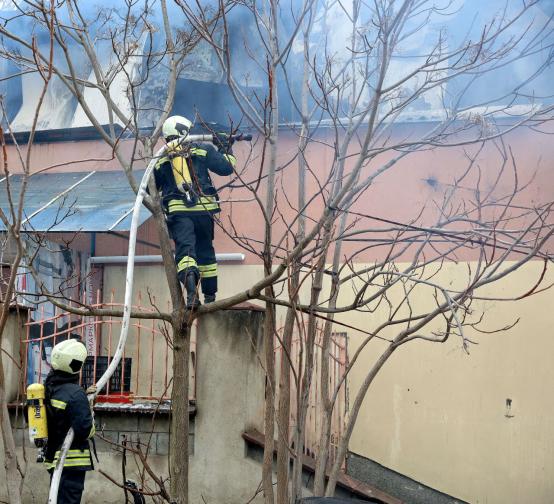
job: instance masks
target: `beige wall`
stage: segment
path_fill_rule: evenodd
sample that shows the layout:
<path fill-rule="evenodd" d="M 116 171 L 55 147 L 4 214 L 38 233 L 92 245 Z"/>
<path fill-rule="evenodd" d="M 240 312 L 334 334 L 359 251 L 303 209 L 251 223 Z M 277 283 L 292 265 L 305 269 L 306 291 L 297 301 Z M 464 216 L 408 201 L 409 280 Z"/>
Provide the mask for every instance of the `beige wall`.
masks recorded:
<path fill-rule="evenodd" d="M 477 343 L 470 347 L 469 355 L 464 352 L 459 338 L 453 338 L 444 344 L 413 342 L 398 350 L 378 376 L 366 398 L 350 446 L 351 450 L 437 489 L 473 503 L 487 504 L 519 502 L 549 504 L 554 494 L 554 397 L 550 389 L 554 379 L 554 368 L 552 364 L 554 314 L 551 308 L 553 292 L 547 292 L 513 303 L 485 301 L 474 305 L 476 314 L 484 310 L 486 318 L 482 328 L 489 330 L 502 327 L 520 318 L 519 324 L 511 330 L 495 334 L 480 334 L 468 331 L 466 336 Z M 543 264 L 531 263 L 498 287 L 489 289 L 487 293 L 509 297 L 526 293 L 540 273 Z M 354 371 L 349 383 L 351 403 L 366 371 L 359 365 Z M 449 264 L 444 274 L 454 279 L 465 273 L 466 264 Z M 365 355 L 364 362 L 372 361 L 381 345 L 377 344 Z M 350 324 L 364 324 L 363 317 L 352 315 Z M 511 411 L 506 408 L 506 399 L 512 399 Z"/>
<path fill-rule="evenodd" d="M 485 310 L 484 329 L 490 330 L 508 325 L 519 318 L 520 322 L 511 330 L 495 334 L 466 333 L 477 344 L 471 345 L 469 355 L 464 352 L 459 338 L 453 338 L 444 344 L 413 342 L 399 349 L 382 370 L 366 397 L 350 446 L 351 450 L 441 491 L 473 503 L 488 504 L 519 502 L 542 504 L 551 503 L 554 492 L 554 395 L 550 389 L 554 379 L 552 328 L 554 324 L 551 291 L 516 302 L 483 301 L 474 305 L 476 315 Z M 258 266 L 220 265 L 220 297 L 230 295 L 250 285 L 262 272 Z M 509 297 L 526 293 L 535 282 L 542 268 L 542 263 L 532 262 L 516 273 L 507 281 L 487 291 Z M 136 270 L 136 290 L 149 286 L 157 296 L 164 297 L 162 266 L 140 267 Z M 383 345 L 372 343 L 353 372 L 348 385 L 351 404 L 365 373 Z M 372 315 L 354 312 L 342 316 L 343 322 L 370 331 L 382 320 L 384 310 Z M 455 284 L 467 273 L 467 264 L 450 264 L 441 273 Z M 428 292 L 421 290 L 415 302 L 415 309 L 426 309 L 431 299 Z M 122 285 L 123 268 L 110 266 L 110 282 Z M 351 356 L 364 337 L 348 329 Z M 351 296 L 345 288 L 341 303 Z M 513 400 L 510 412 L 506 408 L 507 398 Z"/>

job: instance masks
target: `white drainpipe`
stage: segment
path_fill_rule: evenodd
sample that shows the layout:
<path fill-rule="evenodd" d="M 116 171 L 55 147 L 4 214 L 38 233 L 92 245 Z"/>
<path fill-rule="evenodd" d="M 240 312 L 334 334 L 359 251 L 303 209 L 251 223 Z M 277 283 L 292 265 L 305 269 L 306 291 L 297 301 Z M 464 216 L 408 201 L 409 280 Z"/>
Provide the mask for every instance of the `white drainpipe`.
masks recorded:
<path fill-rule="evenodd" d="M 127 262 L 128 258 L 127 256 L 94 256 L 89 259 L 91 264 L 122 264 Z M 220 254 L 216 254 L 216 260 L 218 263 L 227 262 L 243 262 L 245 259 L 245 254 L 241 253 L 222 253 Z M 135 256 L 134 263 L 162 263 L 162 255 L 142 255 L 140 256 Z"/>

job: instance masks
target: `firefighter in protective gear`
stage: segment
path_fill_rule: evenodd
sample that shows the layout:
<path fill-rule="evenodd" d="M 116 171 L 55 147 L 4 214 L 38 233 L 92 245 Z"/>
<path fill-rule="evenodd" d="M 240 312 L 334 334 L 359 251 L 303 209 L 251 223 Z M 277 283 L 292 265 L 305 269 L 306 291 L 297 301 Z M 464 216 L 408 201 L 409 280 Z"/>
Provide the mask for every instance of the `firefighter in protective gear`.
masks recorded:
<path fill-rule="evenodd" d="M 64 463 L 58 494 L 58 504 L 67 504 L 80 503 L 83 490 L 86 472 L 93 469 L 93 464 L 88 441 L 95 435 L 95 429 L 88 399 L 84 390 L 79 384 L 79 373 L 87 355 L 86 346 L 74 339 L 69 339 L 54 346 L 51 356 L 51 364 L 52 368 L 45 381 L 48 429 L 48 440 L 45 455 L 45 464 L 51 475 L 60 455 L 60 450 L 64 440 L 70 428 L 74 430 L 74 439 Z"/>
<path fill-rule="evenodd" d="M 175 243 L 175 259 L 179 279 L 187 291 L 187 306 L 192 309 L 200 305 L 197 288 L 199 279 L 206 304 L 215 301 L 217 289 L 217 264 L 213 245 L 214 231 L 214 215 L 220 211 L 218 195 L 210 176 L 210 171 L 218 175 L 227 176 L 232 174 L 236 161 L 231 148 L 233 139 L 227 135 L 214 135 L 213 142 L 217 149 L 211 144 L 200 144 L 185 142 L 193 123 L 184 117 L 172 115 L 163 124 L 162 133 L 168 145 L 167 155 L 158 160 L 154 173 L 156 186 L 162 197 L 162 204 L 167 217 L 168 228 L 171 236 Z"/>

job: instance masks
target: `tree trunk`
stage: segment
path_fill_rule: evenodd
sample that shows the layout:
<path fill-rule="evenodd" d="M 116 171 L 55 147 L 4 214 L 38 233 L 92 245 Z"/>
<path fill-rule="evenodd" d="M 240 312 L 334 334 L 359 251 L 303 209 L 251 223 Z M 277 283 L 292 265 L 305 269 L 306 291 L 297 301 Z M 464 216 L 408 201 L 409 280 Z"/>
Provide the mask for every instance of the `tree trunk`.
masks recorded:
<path fill-rule="evenodd" d="M 331 314 L 325 325 L 321 353 L 321 362 L 320 393 L 322 408 L 321 429 L 316 456 L 316 465 L 314 477 L 314 496 L 323 496 L 325 489 L 325 473 L 327 468 L 331 438 L 331 430 L 332 416 L 335 403 L 330 397 L 335 391 L 329 391 L 329 384 L 330 345 L 331 343 L 333 321 L 333 314 Z M 329 304 L 332 308 L 336 307 L 336 301 L 338 297 L 338 287 L 337 276 L 333 280 L 332 290 L 333 294 Z M 333 270 L 335 274 L 337 270 Z"/>
<path fill-rule="evenodd" d="M 302 469 L 305 429 L 305 424 L 309 402 L 309 394 L 311 386 L 314 363 L 315 348 L 316 342 L 317 320 L 313 312 L 309 314 L 308 323 L 306 345 L 306 357 L 304 365 L 304 371 L 302 374 L 300 400 L 297 409 L 297 423 L 295 435 L 295 445 L 296 457 L 293 464 L 292 487 L 292 501 L 293 503 L 302 497 Z M 317 265 L 315 272 L 315 276 L 311 289 L 310 306 L 315 308 L 318 303 L 322 288 L 323 274 L 327 252 L 327 248 L 322 253 Z M 329 242 L 331 235 L 331 229 L 328 225 L 325 230 L 325 234 L 322 242 L 324 247 L 328 247 Z"/>
<path fill-rule="evenodd" d="M 173 349 L 173 377 L 170 458 L 171 498 L 177 504 L 188 504 L 188 484 L 189 428 L 189 368 L 190 346 L 190 324 L 184 319 L 189 312 L 179 313 L 178 319 L 180 323 L 174 324 L 173 329 L 174 334 Z"/>
<path fill-rule="evenodd" d="M 321 429 L 316 456 L 316 465 L 314 477 L 314 488 L 313 492 L 314 496 L 323 496 L 325 488 L 325 474 L 329 452 L 332 410 L 334 405 L 329 401 L 329 354 L 332 323 L 326 322 L 321 353 L 321 374 L 320 385 L 322 408 Z"/>
<path fill-rule="evenodd" d="M 316 456 L 316 465 L 314 477 L 314 485 L 313 492 L 314 496 L 323 496 L 325 491 L 325 475 L 329 453 L 331 426 L 331 421 L 332 409 L 329 411 L 324 405 L 323 410 L 323 415 L 321 421 L 321 430 L 317 453 Z"/>
<path fill-rule="evenodd" d="M 276 2 L 272 0 L 269 6 L 271 13 L 271 24 L 268 32 L 271 51 L 271 62 L 268 67 L 269 102 L 270 116 L 269 152 L 265 212 L 266 216 L 264 247 L 264 272 L 266 276 L 271 274 L 273 253 L 272 248 L 272 221 L 275 202 L 275 175 L 277 163 L 277 146 L 279 130 L 277 79 L 277 64 L 276 59 L 279 53 L 277 36 L 277 17 Z M 265 335 L 266 393 L 264 426 L 265 440 L 262 476 L 265 504 L 274 504 L 273 483 L 273 465 L 275 409 L 275 366 L 274 357 L 275 315 L 275 306 L 266 302 Z M 269 298 L 275 296 L 271 286 L 264 291 Z"/>
<path fill-rule="evenodd" d="M 291 364 L 290 360 L 295 316 L 294 309 L 290 308 L 287 312 L 284 327 L 282 345 L 283 349 L 281 359 L 279 387 L 279 406 L 277 422 L 278 428 L 277 471 L 277 504 L 287 504 L 289 500 L 289 479 L 290 457 L 289 451 L 290 421 L 290 382 Z M 294 282 L 295 276 L 292 283 L 295 289 L 298 282 Z"/>
<path fill-rule="evenodd" d="M 5 373 L 3 362 L 2 353 L 0 350 L 0 429 L 2 437 L 6 483 L 8 494 L 10 504 L 20 504 L 26 466 L 21 467 L 17 457 L 16 446 L 7 406 L 6 384 Z M 19 234 L 8 231 L 8 238 L 15 235 L 17 247 L 17 253 L 11 264 L 11 270 L 9 279 L 4 293 L 4 297 L 0 303 L 0 348 L 1 350 L 9 313 L 9 306 L 14 296 L 16 275 L 21 262 L 22 252 L 22 248 Z M 4 152 L 4 160 L 8 159 Z M 26 176 L 23 183 L 26 185 Z"/>
<path fill-rule="evenodd" d="M 274 445 L 275 402 L 275 375 L 274 352 L 275 309 L 274 306 L 268 303 L 266 306 L 266 313 L 264 326 L 265 340 L 265 359 L 266 373 L 265 396 L 265 404 L 264 427 L 265 440 L 262 473 L 262 479 L 265 503 L 268 504 L 273 504 L 274 500 L 273 487 L 273 467 Z"/>
<path fill-rule="evenodd" d="M 329 375 L 330 351 L 334 314 L 330 314 L 329 319 L 326 321 L 323 336 L 321 356 L 321 377 L 320 381 L 321 399 L 323 407 L 323 412 L 321 422 L 322 426 L 318 446 L 318 450 L 316 456 L 316 467 L 314 477 L 314 496 L 323 496 L 325 489 L 325 473 L 328 465 L 329 451 L 331 439 L 331 429 L 332 417 L 335 401 L 330 399 L 332 394 L 334 398 L 339 392 L 335 390 L 329 391 Z M 343 240 L 339 238 L 335 244 L 332 269 L 333 277 L 331 287 L 331 297 L 328 304 L 329 308 L 333 309 L 336 308 L 340 288 L 339 275 L 341 253 Z M 342 237 L 346 227 L 346 221 L 347 213 L 341 215 L 338 236 Z M 338 172 L 342 175 L 344 164 Z"/>

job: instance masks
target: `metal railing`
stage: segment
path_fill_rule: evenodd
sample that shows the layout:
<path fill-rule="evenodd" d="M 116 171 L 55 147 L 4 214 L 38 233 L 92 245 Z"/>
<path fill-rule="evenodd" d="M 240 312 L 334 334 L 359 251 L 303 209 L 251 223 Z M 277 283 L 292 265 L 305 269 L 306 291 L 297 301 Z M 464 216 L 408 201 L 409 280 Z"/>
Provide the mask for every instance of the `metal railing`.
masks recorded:
<path fill-rule="evenodd" d="M 89 355 L 80 375 L 81 384 L 88 385 L 93 384 L 112 359 L 121 325 L 121 318 L 109 316 L 80 317 L 56 308 L 50 316 L 45 312 L 44 305 L 40 305 L 35 311 L 29 311 L 22 351 L 24 372 L 23 383 L 25 388 L 29 383 L 42 383 L 50 369 L 50 354 L 54 344 L 69 338 L 79 338 L 87 347 Z M 127 403 L 132 402 L 168 400 L 171 395 L 172 367 L 172 352 L 171 331 L 168 323 L 158 319 L 132 319 L 128 339 L 120 366 L 98 397 L 99 402 Z M 191 338 L 191 370 L 189 399 L 194 401 L 196 397 L 196 326 L 193 326 Z M 123 305 L 115 301 L 115 292 L 111 291 L 108 302 L 101 302 L 99 291 L 92 308 L 121 309 Z M 132 310 L 144 313 L 155 313 L 155 308 L 143 305 L 141 292 L 138 292 Z"/>
<path fill-rule="evenodd" d="M 58 342 L 71 337 L 81 339 L 87 347 L 90 356 L 81 374 L 81 380 L 85 386 L 102 372 L 112 358 L 121 324 L 121 318 L 109 316 L 80 317 L 56 308 L 49 316 L 42 304 L 36 309 L 29 311 L 22 348 L 23 368 L 23 389 L 30 383 L 43 382 L 50 369 L 50 353 L 53 346 Z M 98 397 L 99 402 L 123 403 L 170 400 L 173 368 L 171 330 L 168 323 L 157 319 L 132 319 L 124 354 L 119 368 Z M 322 350 L 320 333 L 316 339 L 313 374 L 309 394 L 303 454 L 313 458 L 317 455 L 323 407 L 320 395 Z M 329 389 L 332 393 L 343 377 L 348 364 L 347 333 L 333 333 L 329 353 Z M 346 380 L 341 385 L 332 416 L 329 461 L 333 461 L 336 455 L 338 443 L 344 431 L 345 418 L 348 410 Z M 194 325 L 191 337 L 190 387 L 189 400 L 196 401 L 196 325 Z M 297 369 L 305 357 L 306 349 L 305 334 L 297 334 L 293 339 L 290 355 L 291 361 Z M 122 304 L 115 301 L 116 293 L 111 290 L 108 301 L 102 302 L 98 291 L 93 308 L 122 309 Z M 296 399 L 298 392 L 294 377 L 291 371 L 291 434 L 296 423 L 297 415 Z M 138 291 L 132 310 L 150 314 L 156 311 L 151 305 L 156 302 L 151 298 L 145 306 L 142 294 Z M 274 349 L 277 374 L 280 370 L 282 360 L 287 358 L 280 344 Z"/>

